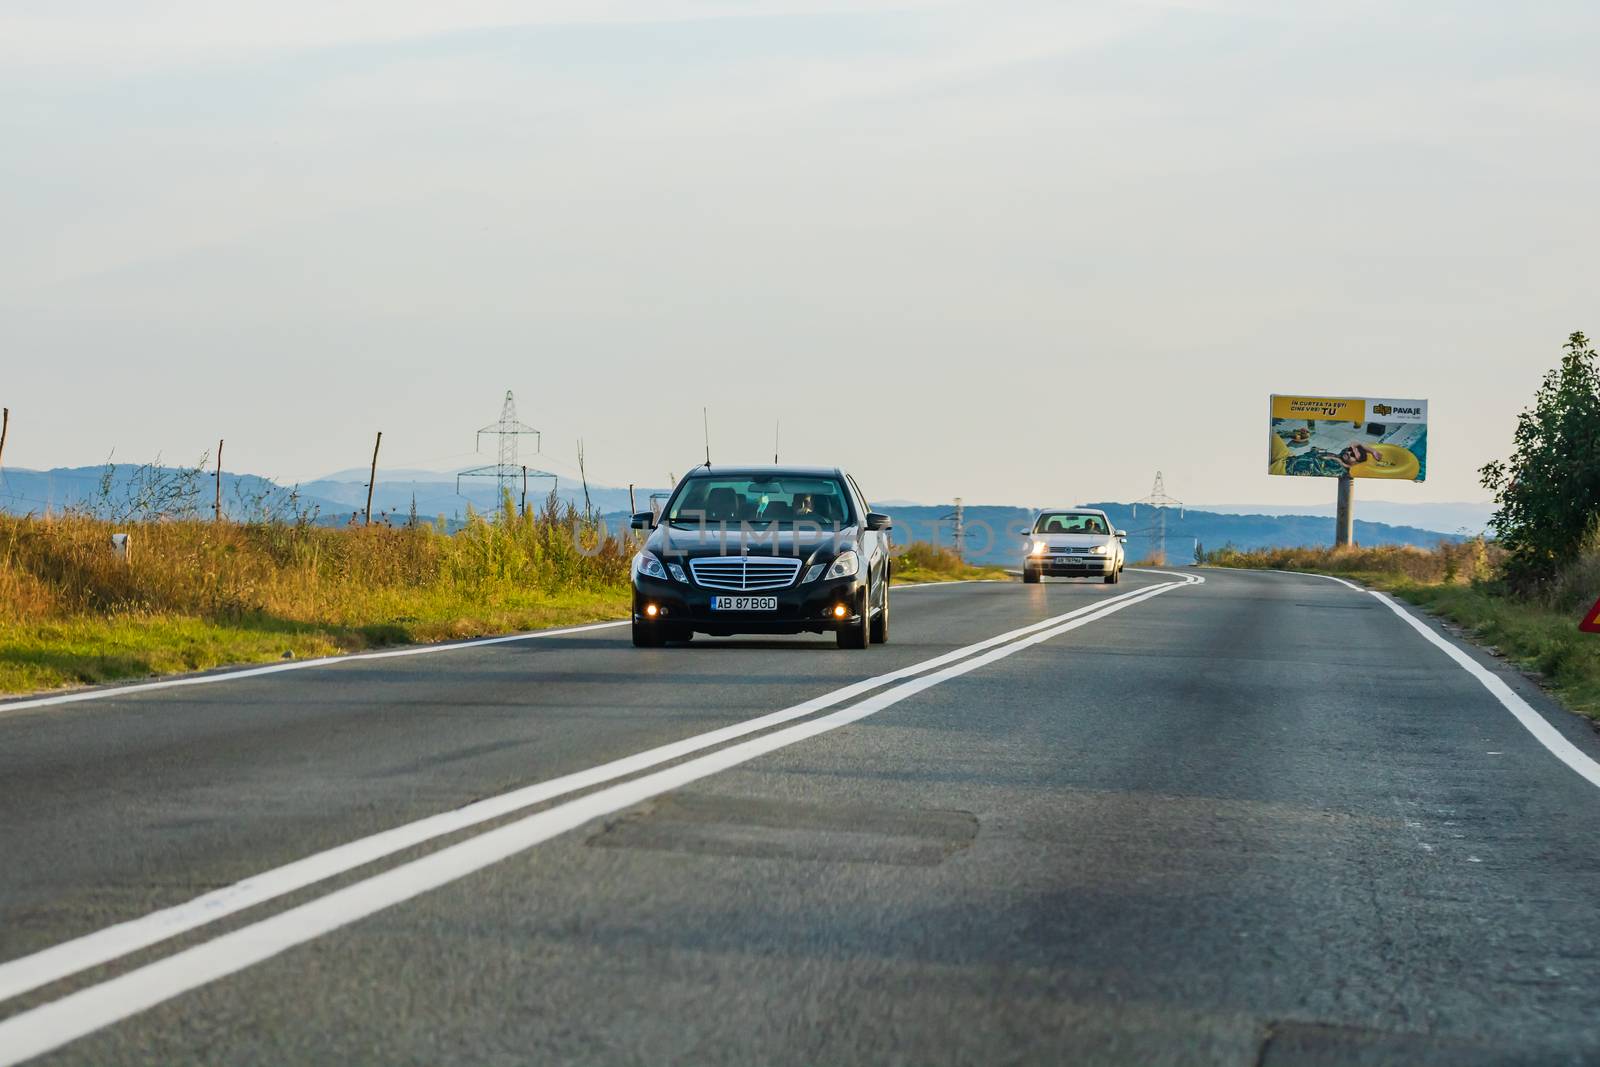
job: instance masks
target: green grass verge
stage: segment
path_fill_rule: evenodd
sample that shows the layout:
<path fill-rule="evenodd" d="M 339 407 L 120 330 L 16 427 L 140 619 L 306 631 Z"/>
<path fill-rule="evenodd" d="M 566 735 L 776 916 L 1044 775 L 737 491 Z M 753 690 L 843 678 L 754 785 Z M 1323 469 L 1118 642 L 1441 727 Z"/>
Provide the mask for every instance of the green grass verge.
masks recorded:
<path fill-rule="evenodd" d="M 476 637 L 626 617 L 629 602 L 626 590 L 608 592 L 506 593 L 471 599 L 419 590 L 409 595 L 392 590 L 376 594 L 362 621 L 350 623 L 302 622 L 258 614 L 224 622 L 174 614 L 129 614 L 0 625 L 0 693 L 14 694 L 280 660 L 288 653 L 299 659 L 380 647 Z"/>

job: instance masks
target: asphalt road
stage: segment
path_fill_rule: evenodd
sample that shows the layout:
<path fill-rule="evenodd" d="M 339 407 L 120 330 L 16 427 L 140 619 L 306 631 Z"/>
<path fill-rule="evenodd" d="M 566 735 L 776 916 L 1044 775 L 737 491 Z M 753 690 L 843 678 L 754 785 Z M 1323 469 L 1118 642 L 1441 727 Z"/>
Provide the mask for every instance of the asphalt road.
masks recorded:
<path fill-rule="evenodd" d="M 1313 577 L 1203 570 L 1204 583 L 1147 572 L 1122 583 L 960 584 L 896 591 L 891 644 L 864 652 L 837 651 L 831 639 L 699 640 L 687 648 L 633 650 L 622 627 L 300 669 L 39 708 L 0 704 L 0 1063 L 141 1064 L 901 1063 L 1336 1064 L 1600 1063 L 1600 788 L 1554 754 L 1474 677 L 1373 596 Z M 1600 760 L 1600 735 L 1475 650 L 1581 757 Z"/>

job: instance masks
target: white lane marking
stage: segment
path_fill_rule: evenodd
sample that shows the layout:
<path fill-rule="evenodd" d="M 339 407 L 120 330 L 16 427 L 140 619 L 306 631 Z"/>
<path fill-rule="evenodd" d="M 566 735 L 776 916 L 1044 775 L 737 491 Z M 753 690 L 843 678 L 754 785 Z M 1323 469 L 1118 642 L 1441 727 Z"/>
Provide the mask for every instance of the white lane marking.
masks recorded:
<path fill-rule="evenodd" d="M 1272 573 L 1294 574 L 1315 577 L 1335 582 L 1359 593 L 1366 593 L 1371 591 L 1353 582 L 1333 575 L 1279 570 L 1276 570 Z"/>
<path fill-rule="evenodd" d="M 17 710 L 102 699 L 183 686 L 211 684 L 347 662 L 413 656 L 512 642 L 559 636 L 626 625 L 629 620 L 625 619 L 569 627 L 374 652 L 345 654 L 270 664 L 258 667 L 86 690 L 47 696 L 6 701 L 0 698 L 0 714 Z M 926 582 L 892 587 L 898 590 L 935 586 L 990 583 L 994 579 Z"/>
<path fill-rule="evenodd" d="M 1576 747 L 1499 677 L 1474 660 L 1461 649 L 1437 634 L 1391 598 L 1378 591 L 1365 591 L 1387 605 L 1393 612 L 1470 674 L 1486 689 L 1550 752 L 1593 785 L 1600 787 L 1600 764 Z"/>
<path fill-rule="evenodd" d="M 1314 572 L 1297 571 L 1278 568 L 1218 568 L 1230 571 L 1235 574 L 1265 573 L 1317 578 L 1332 581 L 1358 592 L 1365 594 L 1368 590 L 1348 580 L 1331 575 Z"/>
<path fill-rule="evenodd" d="M 1375 597 L 1423 637 L 1438 648 L 1465 670 L 1498 700 L 1536 740 L 1566 765 L 1595 786 L 1600 787 L 1600 764 L 1575 746 L 1497 675 L 1482 666 L 1456 645 L 1436 633 L 1397 602 L 1382 592 L 1366 589 L 1342 578 L 1309 572 L 1280 571 L 1286 573 L 1322 578 L 1339 583 L 1357 592 Z"/>
<path fill-rule="evenodd" d="M 626 625 L 627 619 L 462 641 L 363 653 L 354 653 L 275 663 L 258 667 L 201 675 L 191 675 L 155 681 L 72 692 L 37 698 L 0 702 L 0 714 L 25 709 L 111 698 L 165 689 L 212 684 L 342 663 L 416 656 L 505 643 L 554 637 Z"/>
<path fill-rule="evenodd" d="M 836 705 L 880 687 L 1147 592 L 1145 588 L 1121 594 L 844 687 L 778 711 L 486 799 L 455 810 L 434 815 L 305 857 L 166 909 L 67 941 L 27 956 L 0 963 L 0 1002 L 90 967 L 101 964 L 211 922 L 422 843 L 568 793 L 598 785 Z"/>
<path fill-rule="evenodd" d="M 1145 567 L 1130 566 L 1125 569 L 1143 573 L 1158 574 L 1190 581 L 1194 584 L 1204 584 L 1204 577 L 1190 573 L 1176 572 Z"/>
<path fill-rule="evenodd" d="M 1201 578 L 1152 586 L 1120 601 L 1099 603 L 1091 613 L 1055 625 L 876 694 L 853 706 L 697 758 L 544 810 L 93 986 L 0 1021 L 0 1067 L 10 1067 L 198 987 L 237 972 L 346 925 L 468 875 L 589 822 L 774 751 L 865 718 L 922 691 L 1171 590 L 1201 583 Z"/>

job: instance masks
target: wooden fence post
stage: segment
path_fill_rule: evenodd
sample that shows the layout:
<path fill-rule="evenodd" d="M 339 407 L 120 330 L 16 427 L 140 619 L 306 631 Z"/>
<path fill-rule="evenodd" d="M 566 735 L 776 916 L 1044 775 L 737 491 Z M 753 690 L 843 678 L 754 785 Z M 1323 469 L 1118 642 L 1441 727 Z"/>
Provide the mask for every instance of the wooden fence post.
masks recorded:
<path fill-rule="evenodd" d="M 371 518 L 372 500 L 375 482 L 376 465 L 381 444 L 382 432 L 379 431 L 376 438 L 369 477 L 368 491 L 365 512 L 365 524 L 370 526 Z"/>

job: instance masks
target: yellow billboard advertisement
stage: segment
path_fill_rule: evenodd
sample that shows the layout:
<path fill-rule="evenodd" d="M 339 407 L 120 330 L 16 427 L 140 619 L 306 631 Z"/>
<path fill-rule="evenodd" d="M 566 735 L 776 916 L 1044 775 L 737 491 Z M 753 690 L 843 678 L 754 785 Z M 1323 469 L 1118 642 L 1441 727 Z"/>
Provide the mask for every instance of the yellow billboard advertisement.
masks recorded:
<path fill-rule="evenodd" d="M 1427 404 L 1426 400 L 1300 395 L 1274 395 L 1270 398 L 1269 475 L 1377 478 L 1425 481 L 1427 464 Z"/>

